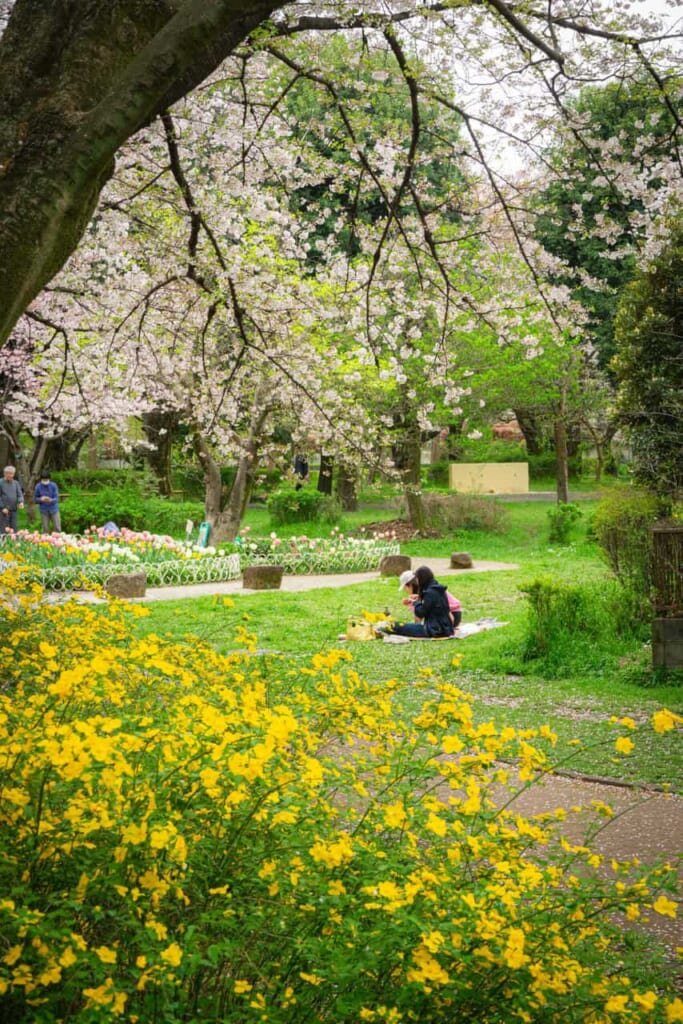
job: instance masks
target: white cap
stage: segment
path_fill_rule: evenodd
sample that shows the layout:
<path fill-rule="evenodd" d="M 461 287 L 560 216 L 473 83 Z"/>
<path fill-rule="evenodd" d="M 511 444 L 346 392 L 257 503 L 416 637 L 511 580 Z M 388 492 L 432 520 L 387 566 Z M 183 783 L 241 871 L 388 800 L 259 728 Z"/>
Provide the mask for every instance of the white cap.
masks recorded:
<path fill-rule="evenodd" d="M 415 572 L 412 570 L 406 570 L 399 576 L 399 591 L 401 590 L 409 583 L 415 578 Z"/>

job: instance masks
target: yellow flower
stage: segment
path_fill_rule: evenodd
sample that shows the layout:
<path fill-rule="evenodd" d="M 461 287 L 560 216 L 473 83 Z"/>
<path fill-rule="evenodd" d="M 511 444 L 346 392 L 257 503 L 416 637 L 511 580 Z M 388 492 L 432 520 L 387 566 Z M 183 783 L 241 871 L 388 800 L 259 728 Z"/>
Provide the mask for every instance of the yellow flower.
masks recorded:
<path fill-rule="evenodd" d="M 649 991 L 642 994 L 636 992 L 633 996 L 633 1001 L 644 1009 L 650 1011 L 654 1008 L 658 997 L 655 992 Z"/>
<path fill-rule="evenodd" d="M 605 1011 L 608 1013 L 621 1013 L 626 1012 L 628 1004 L 628 996 L 622 995 L 616 995 L 609 998 L 605 1005 Z"/>
<path fill-rule="evenodd" d="M 425 825 L 426 828 L 441 837 L 445 836 L 447 831 L 447 823 L 441 818 L 433 813 L 430 813 L 429 817 Z"/>
<path fill-rule="evenodd" d="M 390 805 L 384 808 L 384 820 L 387 826 L 391 828 L 400 828 L 404 826 L 408 820 L 402 803 L 398 802 Z"/>
<path fill-rule="evenodd" d="M 673 730 L 678 723 L 683 723 L 683 718 L 671 712 L 667 709 L 662 709 L 652 715 L 652 723 L 656 732 L 661 733 Z"/>
<path fill-rule="evenodd" d="M 10 966 L 14 965 L 21 956 L 23 949 L 23 945 L 14 945 L 4 957 L 4 963 Z"/>
<path fill-rule="evenodd" d="M 172 966 L 177 967 L 181 963 L 183 955 L 182 949 L 180 947 L 177 943 L 173 943 L 160 953 L 160 957 L 161 959 Z"/>
<path fill-rule="evenodd" d="M 93 950 L 95 953 L 103 963 L 108 963 L 112 964 L 117 962 L 117 954 L 115 950 L 105 946 L 101 946 Z"/>
<path fill-rule="evenodd" d="M 667 916 L 675 919 L 677 915 L 677 904 L 661 894 L 656 901 L 652 905 L 654 910 L 659 914 L 663 916 Z"/>
<path fill-rule="evenodd" d="M 668 1003 L 665 1009 L 667 1024 L 677 1024 L 677 1022 L 683 1022 L 683 1000 L 677 997 L 670 1003 Z"/>
<path fill-rule="evenodd" d="M 147 826 L 144 822 L 140 825 L 132 823 L 124 827 L 122 831 L 122 840 L 133 845 L 139 845 L 145 841 L 147 834 Z"/>
<path fill-rule="evenodd" d="M 250 992 L 253 988 L 252 984 L 245 980 L 236 980 L 234 983 L 234 992 L 238 994 L 242 994 Z"/>
<path fill-rule="evenodd" d="M 632 740 L 628 737 L 618 737 L 615 743 L 615 748 L 617 752 L 627 755 L 633 751 L 634 747 Z"/>
<path fill-rule="evenodd" d="M 77 958 L 71 947 L 66 947 L 59 959 L 59 962 L 62 967 L 67 968 L 76 962 Z"/>
<path fill-rule="evenodd" d="M 83 990 L 83 995 L 87 997 L 90 1001 L 98 1005 L 106 1005 L 112 1002 L 114 998 L 113 982 L 111 978 L 108 978 L 103 985 L 96 988 L 87 988 Z"/>
<path fill-rule="evenodd" d="M 324 978 L 317 975 L 311 973 L 299 972 L 299 976 L 305 981 L 315 986 L 319 986 L 324 982 Z"/>

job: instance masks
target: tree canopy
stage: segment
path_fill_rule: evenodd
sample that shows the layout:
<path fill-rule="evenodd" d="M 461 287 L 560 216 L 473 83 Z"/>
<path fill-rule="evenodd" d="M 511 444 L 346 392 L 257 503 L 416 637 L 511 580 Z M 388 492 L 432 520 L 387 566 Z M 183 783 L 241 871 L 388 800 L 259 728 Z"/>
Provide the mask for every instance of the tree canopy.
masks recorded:
<path fill-rule="evenodd" d="M 567 113 L 566 100 L 572 79 L 617 75 L 627 80 L 647 69 L 667 108 L 674 104 L 655 58 L 668 62 L 665 33 L 659 25 L 626 9 L 616 20 L 610 4 L 594 4 L 587 20 L 583 4 L 553 2 L 521 12 L 504 0 L 487 3 L 470 0 L 466 5 L 394 3 L 379 9 L 336 4 L 321 10 L 305 5 L 280 6 L 267 0 L 116 0 L 61 0 L 2 0 L 5 27 L 0 46 L 0 341 L 7 340 L 18 318 L 76 248 L 124 142 L 207 78 L 229 54 L 278 48 L 275 44 L 292 36 L 334 31 L 386 37 L 409 90 L 413 141 L 404 174 L 390 200 L 396 204 L 412 180 L 419 139 L 419 96 L 427 97 L 458 116 L 463 127 L 463 153 L 488 181 L 493 197 L 503 202 L 512 224 L 515 205 L 507 193 L 507 175 L 495 167 L 487 153 L 489 132 L 497 128 L 510 145 L 524 142 L 536 147 L 544 124 Z M 417 73 L 406 56 L 405 41 L 411 39 L 428 58 Z M 533 99 L 526 109 L 507 90 L 511 79 Z M 484 96 L 472 97 L 475 77 L 483 84 Z"/>

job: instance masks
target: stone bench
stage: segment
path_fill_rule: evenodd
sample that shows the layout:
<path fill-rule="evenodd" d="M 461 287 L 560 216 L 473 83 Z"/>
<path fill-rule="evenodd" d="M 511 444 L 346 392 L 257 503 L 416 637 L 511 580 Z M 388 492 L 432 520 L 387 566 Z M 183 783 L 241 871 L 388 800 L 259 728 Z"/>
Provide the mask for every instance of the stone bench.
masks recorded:
<path fill-rule="evenodd" d="M 242 583 L 243 589 L 260 590 L 265 590 L 280 589 L 284 570 L 283 566 L 275 565 L 252 565 L 250 566 L 245 566 L 242 571 Z"/>
<path fill-rule="evenodd" d="M 408 556 L 396 554 L 394 555 L 388 555 L 382 558 L 380 562 L 379 569 L 380 574 L 384 576 L 394 576 L 399 577 L 403 572 L 412 569 L 411 558 Z"/>
<path fill-rule="evenodd" d="M 145 596 L 146 592 L 147 578 L 145 572 L 137 572 L 133 573 L 123 573 L 111 575 L 107 580 L 105 585 L 105 589 L 107 593 L 114 597 L 126 599 L 141 598 Z"/>

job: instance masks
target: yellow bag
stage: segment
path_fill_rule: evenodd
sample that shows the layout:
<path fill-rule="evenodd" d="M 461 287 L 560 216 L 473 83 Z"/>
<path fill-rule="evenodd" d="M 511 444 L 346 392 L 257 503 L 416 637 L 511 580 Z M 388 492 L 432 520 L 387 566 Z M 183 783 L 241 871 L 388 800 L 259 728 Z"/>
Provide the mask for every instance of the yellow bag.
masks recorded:
<path fill-rule="evenodd" d="M 362 618 L 352 616 L 347 619 L 346 639 L 363 641 L 368 640 L 374 640 L 376 637 L 372 623 Z"/>

